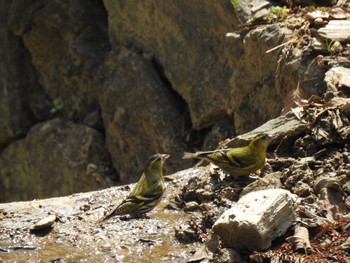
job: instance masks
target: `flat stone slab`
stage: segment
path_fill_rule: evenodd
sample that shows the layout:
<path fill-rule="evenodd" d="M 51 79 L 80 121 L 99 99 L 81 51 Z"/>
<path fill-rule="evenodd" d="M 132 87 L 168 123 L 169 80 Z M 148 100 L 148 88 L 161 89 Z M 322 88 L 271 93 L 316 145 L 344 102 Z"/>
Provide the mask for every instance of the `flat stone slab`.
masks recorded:
<path fill-rule="evenodd" d="M 330 20 L 328 24 L 324 27 L 319 29 L 318 32 L 321 36 L 327 39 L 329 39 L 341 41 L 350 41 L 350 21 L 346 20 Z"/>

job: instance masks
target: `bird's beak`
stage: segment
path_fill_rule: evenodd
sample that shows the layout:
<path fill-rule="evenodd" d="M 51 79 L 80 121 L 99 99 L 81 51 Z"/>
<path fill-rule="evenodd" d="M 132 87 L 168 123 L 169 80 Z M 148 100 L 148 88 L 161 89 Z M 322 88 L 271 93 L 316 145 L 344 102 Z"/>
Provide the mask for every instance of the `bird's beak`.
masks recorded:
<path fill-rule="evenodd" d="M 169 158 L 171 156 L 168 154 L 162 154 L 161 157 L 161 159 L 163 162 Z"/>

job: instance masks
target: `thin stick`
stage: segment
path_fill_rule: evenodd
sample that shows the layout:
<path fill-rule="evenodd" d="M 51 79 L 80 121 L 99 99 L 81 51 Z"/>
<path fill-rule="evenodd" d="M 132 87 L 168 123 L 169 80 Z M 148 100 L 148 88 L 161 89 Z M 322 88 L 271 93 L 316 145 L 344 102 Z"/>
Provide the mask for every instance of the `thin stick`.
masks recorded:
<path fill-rule="evenodd" d="M 266 51 L 266 53 L 269 53 L 279 48 L 284 46 L 293 41 L 293 39 L 290 39 L 290 40 L 279 45 L 273 48 Z"/>

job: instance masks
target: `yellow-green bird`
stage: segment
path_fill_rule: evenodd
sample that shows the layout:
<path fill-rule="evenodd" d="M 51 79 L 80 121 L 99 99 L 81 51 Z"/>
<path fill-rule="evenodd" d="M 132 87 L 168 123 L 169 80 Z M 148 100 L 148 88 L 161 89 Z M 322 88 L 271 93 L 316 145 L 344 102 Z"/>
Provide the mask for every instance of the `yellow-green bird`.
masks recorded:
<path fill-rule="evenodd" d="M 267 139 L 267 135 L 261 134 L 256 136 L 251 140 L 247 146 L 238 148 L 218 149 L 220 150 L 191 153 L 185 153 L 183 157 L 184 159 L 188 159 L 192 158 L 197 159 L 204 159 L 216 165 L 224 171 L 234 176 L 244 176 L 254 172 L 261 168 L 265 164 L 266 152 L 268 144 Z"/>
<path fill-rule="evenodd" d="M 152 210 L 161 200 L 164 193 L 165 187 L 163 176 L 163 165 L 166 159 L 168 159 L 170 155 L 166 154 L 155 154 L 149 158 L 146 162 L 144 167 L 144 171 L 139 180 L 133 189 L 122 203 L 118 206 L 109 214 L 99 221 L 104 221 L 114 216 L 119 215 L 125 215 L 130 214 L 131 216 L 138 217 Z"/>

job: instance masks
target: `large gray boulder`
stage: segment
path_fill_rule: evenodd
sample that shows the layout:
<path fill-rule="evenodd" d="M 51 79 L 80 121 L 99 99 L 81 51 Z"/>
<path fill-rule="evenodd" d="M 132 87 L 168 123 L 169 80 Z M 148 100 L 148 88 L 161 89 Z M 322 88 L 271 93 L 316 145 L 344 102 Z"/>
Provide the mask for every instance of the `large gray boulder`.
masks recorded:
<path fill-rule="evenodd" d="M 104 146 L 104 139 L 102 135 L 90 128 L 60 119 L 53 120 L 39 124 L 33 127 L 24 139 L 16 141 L 6 148 L 0 158 L 0 202 L 36 199 L 99 189 L 114 185 L 109 178 L 116 177 L 108 154 Z"/>
<path fill-rule="evenodd" d="M 183 114 L 181 107 L 181 100 L 176 99 L 170 89 L 161 80 L 149 60 L 145 59 L 139 54 L 124 48 L 110 54 L 107 61 L 107 65 L 103 70 L 105 75 L 103 87 L 99 91 L 99 99 L 102 110 L 102 115 L 106 130 L 107 146 L 122 180 L 127 181 L 139 177 L 142 172 L 144 162 L 151 155 L 158 152 L 171 154 L 171 158 L 166 162 L 166 173 L 173 172 L 187 166 L 192 162 L 186 162 L 181 159 L 182 153 L 188 149 L 183 138 L 182 130 Z"/>

